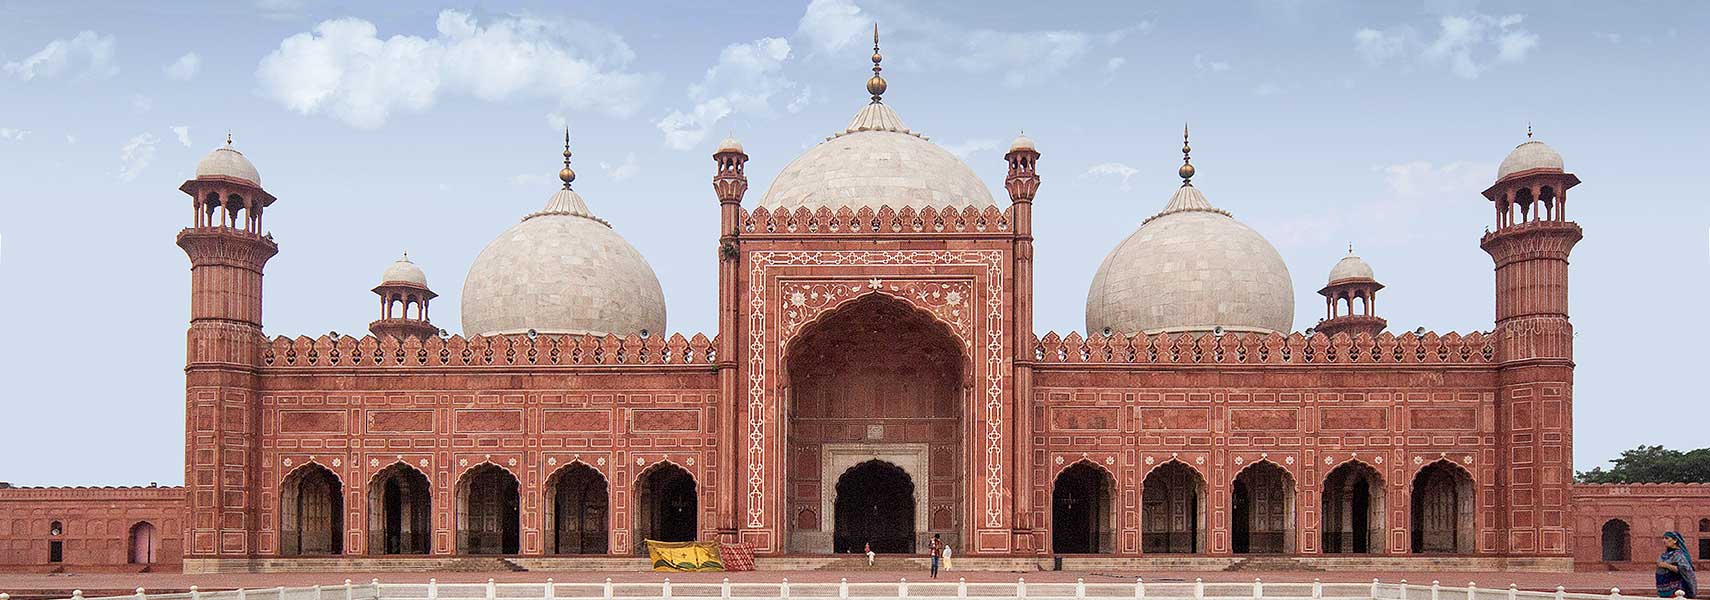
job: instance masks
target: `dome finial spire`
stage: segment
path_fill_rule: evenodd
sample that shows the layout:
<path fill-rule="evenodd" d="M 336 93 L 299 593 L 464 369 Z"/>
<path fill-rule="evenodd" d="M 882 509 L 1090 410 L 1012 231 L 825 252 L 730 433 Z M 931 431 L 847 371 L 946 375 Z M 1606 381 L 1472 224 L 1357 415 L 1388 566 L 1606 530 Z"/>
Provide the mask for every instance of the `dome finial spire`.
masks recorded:
<path fill-rule="evenodd" d="M 879 46 L 879 33 L 878 26 L 875 22 L 873 38 L 874 47 L 871 59 L 873 63 L 873 75 L 866 84 L 867 89 L 871 95 L 871 101 L 875 104 L 882 103 L 881 95 L 887 90 L 887 83 L 880 74 L 882 68 L 880 64 L 883 58 Z"/>
<path fill-rule="evenodd" d="M 226 144 L 229 148 L 233 144 L 232 133 L 229 129 L 226 138 Z"/>
<path fill-rule="evenodd" d="M 1351 240 L 1348 244 L 1348 253 L 1350 256 L 1354 254 L 1353 247 Z"/>
<path fill-rule="evenodd" d="M 1527 127 L 1527 138 L 1530 139 L 1533 137 L 1533 130 L 1532 125 L 1529 120 Z"/>
<path fill-rule="evenodd" d="M 571 188 L 571 184 L 575 179 L 575 173 L 570 166 L 570 161 L 572 154 L 570 147 L 570 140 L 569 129 L 566 127 L 565 136 L 565 148 L 563 152 L 564 166 L 558 175 L 563 183 L 563 188 L 567 190 Z"/>
<path fill-rule="evenodd" d="M 1184 121 L 1184 140 L 1182 151 L 1184 158 L 1184 164 L 1179 168 L 1178 173 L 1183 180 L 1183 187 L 1191 186 L 1191 178 L 1195 173 L 1195 169 L 1191 163 L 1191 148 L 1189 144 L 1189 131 L 1188 124 Z"/>

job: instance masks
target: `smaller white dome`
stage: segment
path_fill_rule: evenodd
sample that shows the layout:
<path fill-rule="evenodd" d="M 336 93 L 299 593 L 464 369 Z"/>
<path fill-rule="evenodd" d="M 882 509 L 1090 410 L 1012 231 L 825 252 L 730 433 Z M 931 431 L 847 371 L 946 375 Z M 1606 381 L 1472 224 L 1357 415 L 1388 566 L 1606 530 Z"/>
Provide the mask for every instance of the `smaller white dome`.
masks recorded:
<path fill-rule="evenodd" d="M 225 176 L 245 181 L 260 188 L 261 182 L 258 172 L 252 163 L 240 152 L 234 149 L 228 140 L 228 145 L 215 149 L 198 162 L 195 172 L 195 178 L 199 179 L 212 176 Z"/>
<path fill-rule="evenodd" d="M 720 143 L 715 153 L 735 152 L 740 153 L 744 153 L 744 149 L 739 141 L 732 137 L 726 137 Z"/>
<path fill-rule="evenodd" d="M 1022 133 L 1013 141 L 1009 149 L 1012 152 L 1022 150 L 1037 151 L 1033 141 Z"/>
<path fill-rule="evenodd" d="M 1328 282 L 1332 284 L 1340 281 L 1352 279 L 1374 279 L 1374 273 L 1371 267 L 1358 256 L 1353 254 L 1350 249 L 1349 254 L 1337 262 L 1329 273 Z"/>
<path fill-rule="evenodd" d="M 1497 177 L 1498 181 L 1514 174 L 1537 169 L 1547 169 L 1556 172 L 1564 172 L 1564 163 L 1561 155 L 1546 144 L 1536 139 L 1529 139 L 1519 145 L 1504 158 L 1499 167 Z"/>
<path fill-rule="evenodd" d="M 381 280 L 382 284 L 391 283 L 407 283 L 427 287 L 427 280 L 423 271 L 409 259 L 406 251 L 402 256 L 388 267 L 383 274 Z"/>

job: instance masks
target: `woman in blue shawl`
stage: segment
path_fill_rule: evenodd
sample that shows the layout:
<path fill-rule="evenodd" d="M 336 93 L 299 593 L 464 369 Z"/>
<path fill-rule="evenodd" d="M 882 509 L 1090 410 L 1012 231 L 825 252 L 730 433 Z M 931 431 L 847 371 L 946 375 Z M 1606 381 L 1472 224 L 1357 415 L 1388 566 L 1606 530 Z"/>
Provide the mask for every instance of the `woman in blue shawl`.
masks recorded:
<path fill-rule="evenodd" d="M 1673 597 L 1677 591 L 1683 592 L 1685 598 L 1694 598 L 1696 593 L 1696 583 L 1691 556 L 1688 552 L 1684 538 L 1678 532 L 1670 531 L 1664 534 L 1665 548 L 1658 561 L 1655 576 L 1658 596 L 1664 598 Z"/>

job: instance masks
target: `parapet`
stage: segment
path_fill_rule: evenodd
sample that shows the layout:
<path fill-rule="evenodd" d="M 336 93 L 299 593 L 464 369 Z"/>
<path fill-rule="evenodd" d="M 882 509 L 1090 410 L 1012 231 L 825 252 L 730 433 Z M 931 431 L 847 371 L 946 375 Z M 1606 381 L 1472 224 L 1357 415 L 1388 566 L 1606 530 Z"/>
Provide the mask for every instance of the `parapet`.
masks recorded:
<path fill-rule="evenodd" d="M 268 369 L 332 367 L 492 367 L 575 366 L 616 366 L 639 367 L 681 366 L 710 367 L 716 362 L 716 337 L 710 339 L 701 333 L 689 338 L 680 333 L 668 337 L 631 335 L 625 337 L 560 334 L 508 334 L 465 338 L 461 336 L 418 338 L 329 336 L 287 338 L 282 336 L 274 338 L 262 351 L 262 367 Z"/>
<path fill-rule="evenodd" d="M 1052 332 L 1032 340 L 1035 364 L 1172 364 L 1195 365 L 1241 364 L 1264 365 L 1495 365 L 1495 347 L 1488 333 L 1406 334 L 1398 336 L 1386 332 L 1374 337 L 1364 333 L 1352 336 L 1340 332 L 1336 336 L 1245 332 L 1211 333 L 1168 333 L 1127 335 L 1095 333 L 1084 338 L 1076 331 L 1063 338 Z"/>

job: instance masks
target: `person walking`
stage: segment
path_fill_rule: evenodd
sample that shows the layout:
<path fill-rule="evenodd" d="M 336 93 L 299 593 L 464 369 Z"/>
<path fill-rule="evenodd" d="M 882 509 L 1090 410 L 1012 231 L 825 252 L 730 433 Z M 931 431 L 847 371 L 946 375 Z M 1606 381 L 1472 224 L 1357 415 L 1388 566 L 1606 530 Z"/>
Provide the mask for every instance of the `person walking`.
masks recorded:
<path fill-rule="evenodd" d="M 1658 597 L 1663 598 L 1673 597 L 1678 592 L 1682 592 L 1685 598 L 1695 598 L 1697 589 L 1691 554 L 1687 550 L 1684 538 L 1677 531 L 1669 531 L 1664 534 L 1665 548 L 1656 564 L 1655 578 Z"/>
<path fill-rule="evenodd" d="M 943 547 L 942 553 L 943 559 L 943 570 L 947 571 L 953 568 L 952 563 L 952 548 L 946 543 Z"/>
<path fill-rule="evenodd" d="M 934 534 L 932 539 L 929 544 L 930 562 L 930 574 L 931 578 L 937 578 L 940 567 L 941 556 L 940 555 L 943 545 L 939 534 Z"/>

